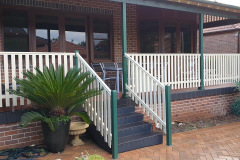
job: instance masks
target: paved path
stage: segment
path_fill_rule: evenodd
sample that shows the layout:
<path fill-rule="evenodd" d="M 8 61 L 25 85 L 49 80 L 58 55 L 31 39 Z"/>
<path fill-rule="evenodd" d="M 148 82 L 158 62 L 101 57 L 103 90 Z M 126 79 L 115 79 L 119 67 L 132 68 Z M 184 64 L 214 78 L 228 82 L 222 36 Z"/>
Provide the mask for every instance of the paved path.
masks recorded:
<path fill-rule="evenodd" d="M 196 160 L 240 160 L 240 122 L 235 123 L 214 127 L 202 129 L 180 133 L 173 135 L 173 147 L 168 147 L 164 144 L 139 149 L 132 151 L 119 154 L 119 159 L 122 160 Z M 49 155 L 40 159 L 49 160 L 54 160 L 58 158 L 65 160 L 72 160 L 76 157 L 81 155 L 81 152 L 87 151 L 91 154 L 96 153 L 101 155 L 107 159 L 111 159 L 111 155 L 104 151 L 88 140 L 83 147 L 75 147 L 67 146 L 66 150 L 61 154 L 55 154 Z"/>

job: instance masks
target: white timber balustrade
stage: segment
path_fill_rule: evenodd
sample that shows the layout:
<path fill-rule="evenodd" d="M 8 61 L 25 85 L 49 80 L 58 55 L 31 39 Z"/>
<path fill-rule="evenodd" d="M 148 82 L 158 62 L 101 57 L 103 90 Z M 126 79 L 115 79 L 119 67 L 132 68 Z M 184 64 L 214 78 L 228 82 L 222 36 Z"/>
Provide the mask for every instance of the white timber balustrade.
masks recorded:
<path fill-rule="evenodd" d="M 138 105 L 147 116 L 150 116 L 151 119 L 155 121 L 156 127 L 161 128 L 166 134 L 166 108 L 165 91 L 165 87 L 163 83 L 162 83 L 151 74 L 145 68 L 132 58 L 132 55 L 126 54 L 125 55 L 126 59 L 127 57 L 128 69 L 128 83 L 126 86 L 129 95 Z"/>
<path fill-rule="evenodd" d="M 205 86 L 219 85 L 224 84 L 231 83 L 235 83 L 239 81 L 240 79 L 240 54 L 230 54 L 226 53 L 228 54 L 204 54 L 204 80 Z"/>
<path fill-rule="evenodd" d="M 110 89 L 103 81 L 98 75 L 89 65 L 79 54 L 76 54 L 76 55 L 78 59 L 78 67 L 81 68 L 81 72 L 90 72 L 90 76 L 96 78 L 94 82 L 90 85 L 89 89 L 102 89 L 102 91 L 100 95 L 93 97 L 88 99 L 84 107 L 86 111 L 96 127 L 96 128 L 101 134 L 104 138 L 105 142 L 107 142 L 109 147 L 111 148 L 112 142 L 112 132 L 111 103 L 111 91 Z"/>
<path fill-rule="evenodd" d="M 17 89 L 18 85 L 14 79 L 15 78 L 21 78 L 19 79 L 25 78 L 22 73 L 28 70 L 34 73 L 36 73 L 35 69 L 33 68 L 37 67 L 42 71 L 45 66 L 50 66 L 52 63 L 54 67 L 58 67 L 60 65 L 64 65 L 65 72 L 65 74 L 68 69 L 73 67 L 73 59 L 74 53 L 65 53 L 43 52 L 0 52 L 0 67 L 1 65 L 0 74 L 0 79 L 1 83 L 0 88 L 0 107 L 12 107 L 13 112 L 15 106 L 23 106 L 21 107 L 27 106 L 31 104 L 31 102 L 21 97 L 14 95 L 9 94 L 8 90 L 11 89 Z"/>
<path fill-rule="evenodd" d="M 134 60 L 142 67 L 158 80 L 165 85 L 171 85 L 171 88 L 174 89 L 195 88 L 200 87 L 200 54 L 169 54 L 165 53 L 153 54 L 149 54 L 143 53 L 145 54 L 127 54 Z M 204 82 L 205 86 L 222 85 L 222 84 L 235 83 L 240 80 L 240 54 L 231 54 L 227 53 L 227 54 L 222 53 L 222 54 L 209 53 L 204 55 Z"/>
<path fill-rule="evenodd" d="M 200 54 L 167 54 L 163 53 L 155 54 L 149 54 L 143 53 L 145 54 L 128 54 L 128 56 L 132 58 L 134 60 L 142 67 L 158 80 L 165 85 L 171 85 L 171 88 L 174 89 L 191 88 L 200 86 Z"/>

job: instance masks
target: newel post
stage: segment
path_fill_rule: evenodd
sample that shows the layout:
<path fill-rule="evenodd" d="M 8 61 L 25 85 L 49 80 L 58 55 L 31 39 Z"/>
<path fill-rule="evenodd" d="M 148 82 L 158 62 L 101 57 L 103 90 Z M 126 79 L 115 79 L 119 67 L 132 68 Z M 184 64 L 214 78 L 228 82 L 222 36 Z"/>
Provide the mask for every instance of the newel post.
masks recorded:
<path fill-rule="evenodd" d="M 122 93 L 123 91 L 122 98 L 127 97 L 127 94 L 126 85 L 128 82 L 128 75 L 127 70 L 128 72 L 127 67 L 128 67 L 127 64 L 127 60 L 125 56 L 125 53 L 127 53 L 127 22 L 126 18 L 127 20 L 126 11 L 126 4 L 124 1 L 122 4 L 122 59 L 123 75 L 123 89 Z"/>
<path fill-rule="evenodd" d="M 112 122 L 111 120 L 112 124 L 112 157 L 113 159 L 117 159 L 118 157 L 118 133 L 117 122 L 118 124 L 117 119 L 117 92 L 116 90 L 112 90 L 111 93 L 111 111 L 112 115 L 111 113 Z"/>
<path fill-rule="evenodd" d="M 171 87 L 167 85 L 166 87 L 165 85 L 165 95 L 166 101 L 165 99 L 166 103 L 166 131 L 167 137 L 166 135 L 167 140 L 165 141 L 167 141 L 167 145 L 170 146 L 172 146 L 172 131 L 171 126 L 172 128 L 171 115 Z"/>
<path fill-rule="evenodd" d="M 199 16 L 199 53 L 201 54 L 200 59 L 200 78 L 201 78 L 199 90 L 203 90 L 205 89 L 204 84 L 204 62 L 203 47 L 203 24 L 204 14 L 200 13 Z"/>

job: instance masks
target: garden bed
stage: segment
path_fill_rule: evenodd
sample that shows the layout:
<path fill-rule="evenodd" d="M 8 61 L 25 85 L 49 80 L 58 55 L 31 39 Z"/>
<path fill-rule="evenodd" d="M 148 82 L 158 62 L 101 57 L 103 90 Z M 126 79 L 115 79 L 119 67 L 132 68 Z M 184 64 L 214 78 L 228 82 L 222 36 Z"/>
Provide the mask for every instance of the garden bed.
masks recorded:
<path fill-rule="evenodd" d="M 226 124 L 237 122 L 240 122 L 240 117 L 238 116 L 233 115 L 231 114 L 227 114 L 229 115 L 214 118 L 202 120 L 200 120 L 193 122 L 185 122 L 187 123 L 179 122 L 172 122 L 172 133 L 176 133 L 188 131 L 196 129 L 200 129 L 203 128 L 216 126 Z"/>

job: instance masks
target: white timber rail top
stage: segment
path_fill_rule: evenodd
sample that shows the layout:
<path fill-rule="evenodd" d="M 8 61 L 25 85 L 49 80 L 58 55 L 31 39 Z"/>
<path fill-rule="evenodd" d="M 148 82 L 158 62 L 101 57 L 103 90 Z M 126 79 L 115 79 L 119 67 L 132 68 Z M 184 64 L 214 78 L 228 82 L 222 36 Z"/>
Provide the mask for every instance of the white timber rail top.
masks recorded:
<path fill-rule="evenodd" d="M 89 65 L 79 54 L 76 54 L 76 55 L 78 59 L 78 66 L 81 70 L 81 72 L 90 72 L 90 76 L 96 78 L 96 80 L 89 87 L 89 89 L 102 89 L 102 91 L 100 95 L 93 97 L 88 99 L 87 102 L 84 107 L 86 111 L 96 127 L 97 130 L 100 131 L 101 135 L 104 137 L 104 141 L 107 142 L 109 147 L 111 148 L 112 146 L 112 121 L 111 114 L 112 116 L 111 105 L 111 90 L 103 81 L 98 75 Z"/>
<path fill-rule="evenodd" d="M 152 75 L 145 69 L 136 61 L 132 58 L 131 58 L 130 54 L 125 54 L 126 59 L 127 57 L 128 67 L 128 83 L 126 87 L 129 93 L 128 93 L 131 98 L 136 102 L 145 114 L 145 111 L 148 117 L 149 115 L 151 119 L 154 120 L 157 128 L 161 128 L 166 134 L 166 108 L 165 89 L 165 85 L 162 83 Z"/>

